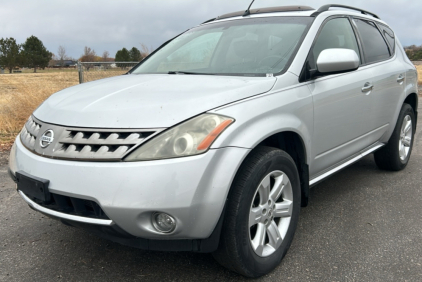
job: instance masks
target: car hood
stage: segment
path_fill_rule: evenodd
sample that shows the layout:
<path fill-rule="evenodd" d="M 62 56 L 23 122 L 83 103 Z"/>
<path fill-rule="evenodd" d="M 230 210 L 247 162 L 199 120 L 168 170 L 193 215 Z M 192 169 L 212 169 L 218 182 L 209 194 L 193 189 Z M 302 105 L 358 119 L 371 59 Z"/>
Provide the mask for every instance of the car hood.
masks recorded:
<path fill-rule="evenodd" d="M 207 111 L 226 104 L 269 91 L 277 81 L 275 77 L 246 77 L 187 75 L 180 74 L 176 75 L 137 75 L 133 74 L 104 79 L 79 85 L 58 92 L 49 98 L 34 112 L 34 116 L 43 122 L 76 127 L 111 128 L 159 128 L 168 127 Z"/>

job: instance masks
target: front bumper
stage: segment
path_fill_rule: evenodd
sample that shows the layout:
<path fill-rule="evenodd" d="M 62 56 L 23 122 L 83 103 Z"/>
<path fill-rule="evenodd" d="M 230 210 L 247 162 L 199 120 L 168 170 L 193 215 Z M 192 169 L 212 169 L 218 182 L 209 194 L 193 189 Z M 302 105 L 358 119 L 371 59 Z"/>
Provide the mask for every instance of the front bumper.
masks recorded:
<path fill-rule="evenodd" d="M 215 228 L 220 217 L 233 179 L 238 168 L 248 153 L 249 149 L 237 148 L 229 148 L 215 149 L 201 155 L 176 159 L 144 162 L 111 162 L 107 163 L 97 162 L 85 162 L 54 160 L 36 155 L 26 149 L 17 137 L 15 144 L 16 150 L 12 151 L 14 163 L 11 167 L 12 173 L 22 170 L 27 173 L 50 181 L 49 189 L 51 193 L 93 201 L 99 205 L 111 221 L 109 225 L 116 225 L 129 235 L 139 238 L 157 240 L 204 239 L 209 238 Z M 168 213 L 176 219 L 177 225 L 175 230 L 169 234 L 163 234 L 156 231 L 151 222 L 151 214 L 158 211 Z M 87 223 L 77 217 L 68 218 L 60 214 L 50 214 L 50 216 L 71 222 Z M 50 211 L 41 210 L 36 206 L 31 207 L 46 214 Z"/>
<path fill-rule="evenodd" d="M 83 229 L 105 239 L 113 241 L 120 244 L 145 250 L 156 251 L 187 251 L 207 253 L 213 252 L 218 249 L 220 234 L 224 219 L 224 211 L 212 233 L 207 239 L 186 239 L 164 240 L 145 239 L 131 235 L 126 232 L 110 220 L 99 219 L 70 215 L 65 213 L 61 213 L 44 207 L 39 205 L 26 196 L 23 192 L 19 191 L 20 195 L 28 204 L 31 208 L 44 214 L 53 219 L 61 221 L 62 223 L 66 225 Z"/>
<path fill-rule="evenodd" d="M 106 219 L 100 219 L 88 217 L 74 215 L 56 211 L 42 206 L 33 201 L 26 195 L 21 191 L 17 191 L 20 195 L 31 208 L 49 216 L 53 218 L 61 219 L 65 220 L 72 221 L 94 225 L 107 226 L 111 226 L 114 224 L 112 220 Z"/>

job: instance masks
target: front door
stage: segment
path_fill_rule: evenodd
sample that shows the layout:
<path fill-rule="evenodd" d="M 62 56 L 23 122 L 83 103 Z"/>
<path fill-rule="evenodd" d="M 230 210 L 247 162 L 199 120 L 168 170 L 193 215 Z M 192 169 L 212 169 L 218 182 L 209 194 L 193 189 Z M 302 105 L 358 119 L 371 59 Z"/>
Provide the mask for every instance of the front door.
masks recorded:
<path fill-rule="evenodd" d="M 314 176 L 332 167 L 372 144 L 373 141 L 369 138 L 371 129 L 371 123 L 369 119 L 371 106 L 371 100 L 370 96 L 372 89 L 367 85 L 372 85 L 372 69 L 364 67 L 356 71 L 342 74 L 324 76 L 316 79 L 307 84 L 313 96 L 314 108 L 314 135 L 312 149 L 313 162 L 310 171 L 310 175 Z M 308 59 L 310 66 L 316 66 L 315 62 L 321 52 L 326 49 L 341 48 L 355 50 L 360 58 L 360 53 L 355 34 L 348 17 L 339 17 L 328 20 L 324 25 L 318 36 Z"/>

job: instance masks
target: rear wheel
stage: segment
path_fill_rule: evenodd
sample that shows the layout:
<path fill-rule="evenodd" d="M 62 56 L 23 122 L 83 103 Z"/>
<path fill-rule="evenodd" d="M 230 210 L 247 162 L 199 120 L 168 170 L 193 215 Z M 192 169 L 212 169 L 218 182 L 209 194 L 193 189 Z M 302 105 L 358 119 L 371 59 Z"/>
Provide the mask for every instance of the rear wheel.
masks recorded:
<path fill-rule="evenodd" d="M 410 105 L 404 103 L 400 112 L 396 126 L 389 141 L 386 146 L 374 153 L 375 161 L 378 167 L 385 170 L 397 171 L 404 169 L 409 161 L 412 149 L 415 130 L 415 117 L 413 109 Z"/>
<path fill-rule="evenodd" d="M 294 162 L 288 154 L 276 148 L 260 147 L 251 153 L 245 161 L 238 173 L 233 184 L 228 200 L 228 204 L 219 249 L 213 254 L 217 261 L 224 266 L 247 277 L 258 277 L 266 274 L 275 268 L 285 255 L 292 241 L 299 215 L 301 194 L 299 176 Z"/>

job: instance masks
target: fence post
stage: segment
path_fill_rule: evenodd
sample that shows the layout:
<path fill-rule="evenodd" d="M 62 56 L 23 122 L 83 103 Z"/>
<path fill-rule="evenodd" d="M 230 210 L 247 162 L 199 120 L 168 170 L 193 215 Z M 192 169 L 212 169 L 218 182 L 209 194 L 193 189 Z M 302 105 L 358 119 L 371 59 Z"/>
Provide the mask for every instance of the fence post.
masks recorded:
<path fill-rule="evenodd" d="M 81 63 L 81 62 L 78 61 L 78 68 L 79 82 L 81 85 L 84 81 L 83 72 L 83 67 Z"/>
<path fill-rule="evenodd" d="M 139 63 L 137 62 L 116 62 L 77 62 L 79 81 L 80 84 L 87 82 L 93 81 L 98 79 L 102 79 L 111 77 L 125 74 L 135 66 Z"/>

